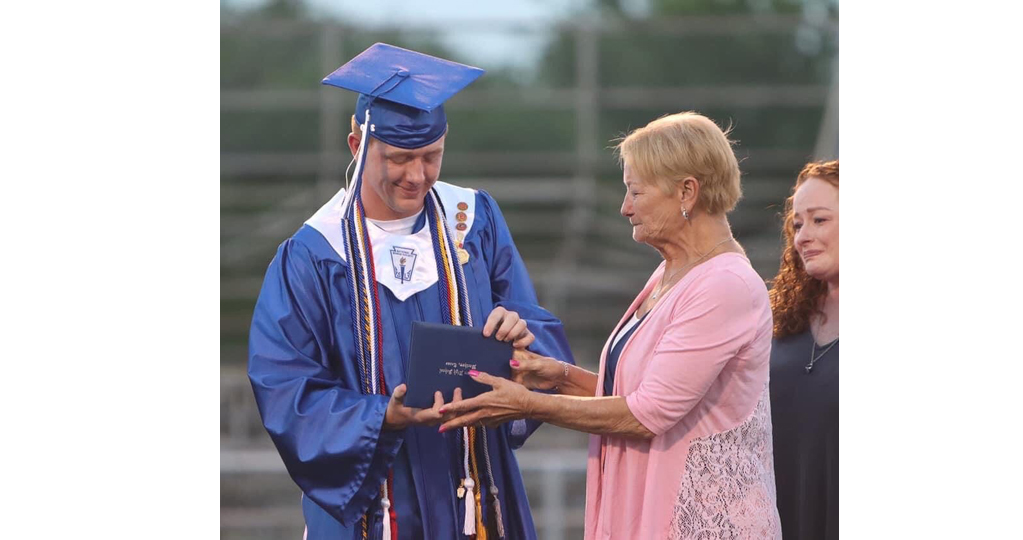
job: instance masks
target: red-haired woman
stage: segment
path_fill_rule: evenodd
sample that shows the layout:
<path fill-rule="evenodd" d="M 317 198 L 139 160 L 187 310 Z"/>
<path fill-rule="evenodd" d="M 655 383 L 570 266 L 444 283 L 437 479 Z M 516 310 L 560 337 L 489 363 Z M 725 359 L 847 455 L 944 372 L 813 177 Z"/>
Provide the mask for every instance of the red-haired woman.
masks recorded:
<path fill-rule="evenodd" d="M 774 326 L 770 378 L 777 498 L 784 539 L 838 539 L 839 331 L 839 161 L 808 163 L 799 174 L 791 197 L 786 201 L 784 231 L 785 245 L 779 272 L 770 292 Z"/>

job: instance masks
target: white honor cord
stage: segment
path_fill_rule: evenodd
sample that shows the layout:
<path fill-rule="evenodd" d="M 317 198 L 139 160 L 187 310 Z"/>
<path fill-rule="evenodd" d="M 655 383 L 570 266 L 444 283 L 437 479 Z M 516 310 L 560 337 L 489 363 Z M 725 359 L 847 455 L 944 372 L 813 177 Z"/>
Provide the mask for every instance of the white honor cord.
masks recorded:
<path fill-rule="evenodd" d="M 368 356 L 370 365 L 370 383 L 372 395 L 380 392 L 377 368 L 377 340 L 375 323 L 368 325 L 370 331 L 370 335 Z M 356 233 L 356 240 L 359 246 L 359 251 L 366 255 L 361 258 L 360 268 L 366 279 L 361 279 L 366 299 L 371 298 L 371 292 L 370 287 L 375 286 L 375 276 L 370 276 L 367 263 L 367 259 L 373 255 L 366 248 L 364 241 L 363 235 Z"/>
<path fill-rule="evenodd" d="M 391 505 L 388 495 L 386 479 L 383 485 L 383 497 L 381 501 L 381 505 L 383 509 L 383 540 L 391 540 L 391 529 L 389 509 Z"/>
<path fill-rule="evenodd" d="M 472 535 L 476 533 L 474 482 L 472 479 L 469 464 L 469 453 L 471 449 L 469 441 L 469 428 L 463 427 L 463 435 L 465 446 L 464 457 L 464 469 L 465 477 L 463 481 L 465 503 L 465 518 L 463 526 L 463 533 L 467 535 Z"/>

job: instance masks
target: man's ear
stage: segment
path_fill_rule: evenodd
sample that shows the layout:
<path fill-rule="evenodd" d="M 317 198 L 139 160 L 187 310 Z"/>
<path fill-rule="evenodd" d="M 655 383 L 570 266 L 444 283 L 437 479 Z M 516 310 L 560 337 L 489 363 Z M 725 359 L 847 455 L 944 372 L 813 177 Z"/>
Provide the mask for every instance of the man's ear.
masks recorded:
<path fill-rule="evenodd" d="M 357 154 L 361 139 L 353 133 L 350 133 L 348 136 L 347 142 L 353 157 Z"/>

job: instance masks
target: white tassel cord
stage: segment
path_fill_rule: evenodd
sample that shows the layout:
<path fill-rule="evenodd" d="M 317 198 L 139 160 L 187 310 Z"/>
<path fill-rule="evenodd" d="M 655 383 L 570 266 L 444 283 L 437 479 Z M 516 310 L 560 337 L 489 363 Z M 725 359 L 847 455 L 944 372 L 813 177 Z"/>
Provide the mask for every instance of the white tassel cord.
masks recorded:
<path fill-rule="evenodd" d="M 351 201 L 358 187 L 362 166 L 363 157 L 366 150 L 367 143 L 369 136 L 366 129 L 369 124 L 370 116 L 370 112 L 367 108 L 365 122 L 361 127 L 363 134 L 355 159 L 356 167 L 353 176 L 353 182 L 352 189 L 347 191 L 342 202 L 342 211 L 341 218 L 343 221 L 350 209 Z M 347 170 L 346 172 L 346 186 L 347 184 Z"/>
<path fill-rule="evenodd" d="M 466 489 L 465 498 L 465 519 L 463 529 L 463 533 L 467 535 L 474 535 L 476 531 L 475 503 L 474 482 L 471 478 L 467 478 L 463 484 Z"/>
<path fill-rule="evenodd" d="M 390 509 L 390 502 L 386 495 L 386 486 L 385 488 L 385 497 L 382 499 L 381 504 L 384 512 L 383 519 L 383 540 L 391 540 L 391 529 L 389 507 Z"/>
<path fill-rule="evenodd" d="M 463 452 L 464 464 L 464 470 L 465 476 L 463 480 L 463 486 L 466 490 L 464 494 L 465 502 L 465 516 L 463 528 L 463 533 L 467 535 L 472 535 L 476 533 L 475 502 L 474 488 L 475 484 L 471 476 L 469 465 L 469 453 L 470 449 L 469 438 L 469 428 L 463 428 L 464 445 L 465 451 Z"/>

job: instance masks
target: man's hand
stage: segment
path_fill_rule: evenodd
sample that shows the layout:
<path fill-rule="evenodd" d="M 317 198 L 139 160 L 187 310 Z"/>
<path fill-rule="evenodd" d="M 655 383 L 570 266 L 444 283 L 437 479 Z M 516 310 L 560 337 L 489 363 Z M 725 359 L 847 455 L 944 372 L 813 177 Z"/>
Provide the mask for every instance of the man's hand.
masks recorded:
<path fill-rule="evenodd" d="M 493 334 L 500 341 L 512 342 L 513 346 L 518 349 L 524 349 L 534 341 L 535 337 L 527 328 L 526 321 L 513 311 L 509 311 L 502 307 L 496 307 L 489 315 L 483 329 L 483 335 L 488 338 Z"/>
<path fill-rule="evenodd" d="M 403 400 L 407 392 L 407 387 L 404 383 L 394 389 L 386 410 L 383 428 L 387 430 L 399 430 L 404 429 L 410 425 L 435 425 L 443 421 L 443 416 L 439 411 L 444 404 L 442 395 L 440 391 L 435 392 L 435 400 L 433 406 L 429 409 L 412 408 L 404 406 Z"/>

